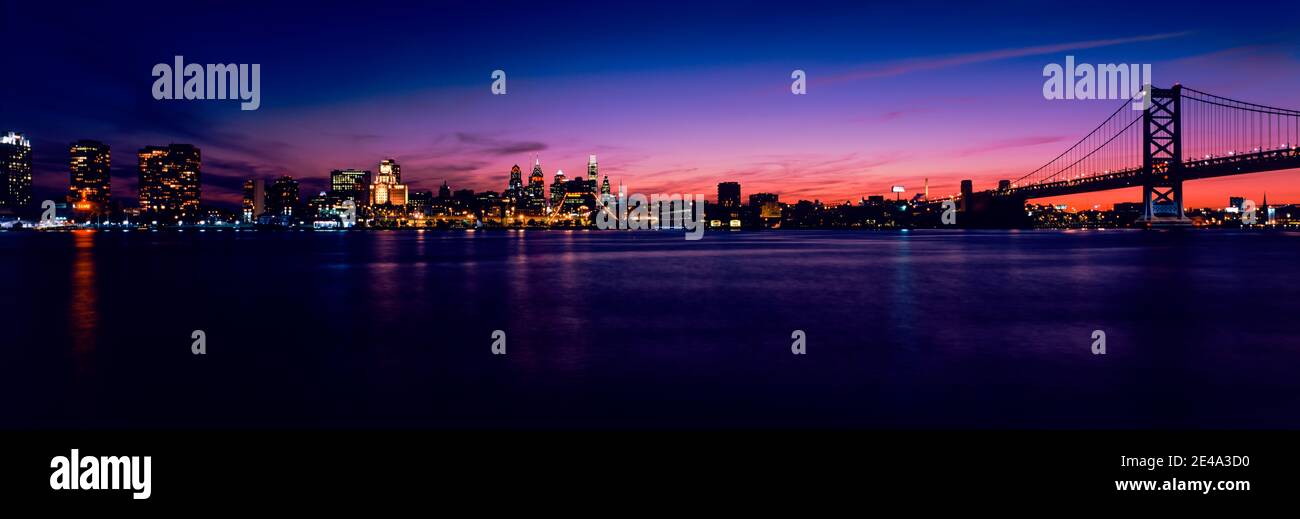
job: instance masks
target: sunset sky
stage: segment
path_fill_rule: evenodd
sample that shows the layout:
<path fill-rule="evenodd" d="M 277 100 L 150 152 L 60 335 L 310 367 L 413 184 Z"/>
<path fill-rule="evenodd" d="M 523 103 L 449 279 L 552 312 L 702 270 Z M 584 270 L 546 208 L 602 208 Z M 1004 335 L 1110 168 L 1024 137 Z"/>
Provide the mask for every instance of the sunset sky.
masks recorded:
<path fill-rule="evenodd" d="M 667 5 L 663 3 L 457 2 L 425 7 L 349 2 L 293 5 L 167 2 L 152 8 L 103 5 L 76 8 L 40 2 L 4 0 L 5 71 L 0 100 L 0 129 L 24 132 L 34 141 L 36 197 L 56 197 L 67 185 L 68 143 L 86 137 L 112 145 L 115 197 L 134 196 L 137 148 L 172 142 L 194 143 L 203 150 L 204 200 L 234 207 L 244 179 L 288 174 L 304 181 L 303 195 L 322 190 L 331 168 L 375 169 L 380 159 L 396 158 L 413 188 L 435 190 L 444 179 L 454 188 L 501 191 L 512 165 L 541 160 L 548 184 L 558 168 L 572 176 L 584 172 L 587 155 L 597 154 L 604 174 L 636 191 L 705 193 L 712 200 L 720 181 L 740 181 L 744 193 L 777 192 L 783 201 L 818 199 L 832 203 L 886 192 L 897 183 L 917 192 L 928 178 L 931 196 L 954 193 L 964 177 L 987 189 L 1001 178 L 1016 179 L 1057 155 L 1119 107 L 1120 101 L 1045 100 L 1042 67 L 1071 55 L 1080 63 L 1151 63 L 1157 87 L 1178 82 L 1210 93 L 1300 110 L 1300 9 L 1295 1 L 1232 9 L 1230 3 L 1207 9 L 1176 8 L 1164 18 L 1145 4 L 1015 2 L 999 8 L 930 2 L 921 5 L 799 2 Z M 152 67 L 178 55 L 190 63 L 259 63 L 261 71 L 261 109 L 241 112 L 236 101 L 158 101 L 151 98 Z M 1300 170 L 1191 182 L 1186 189 L 1190 206 L 1223 206 L 1231 194 L 1300 204 Z M 1135 190 L 1079 195 L 1064 201 L 1081 208 L 1138 198 Z M 497 68 L 508 73 L 508 95 L 492 96 L 490 73 Z M 808 73 L 808 95 L 794 96 L 789 89 L 794 68 Z"/>

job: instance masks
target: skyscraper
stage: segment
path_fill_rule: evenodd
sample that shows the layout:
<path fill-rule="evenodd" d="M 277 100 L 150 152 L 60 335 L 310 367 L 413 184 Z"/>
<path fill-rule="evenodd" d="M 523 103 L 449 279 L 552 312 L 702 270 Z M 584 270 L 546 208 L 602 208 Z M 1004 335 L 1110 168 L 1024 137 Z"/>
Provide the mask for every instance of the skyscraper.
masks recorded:
<path fill-rule="evenodd" d="M 596 155 L 589 155 L 589 161 L 587 167 L 588 173 L 587 180 L 594 184 L 598 179 L 598 165 Z"/>
<path fill-rule="evenodd" d="M 100 214 L 108 212 L 110 205 L 110 191 L 111 187 L 110 172 L 111 159 L 109 146 L 94 140 L 81 140 L 70 144 L 70 180 L 67 201 L 74 210 L 81 213 Z"/>
<path fill-rule="evenodd" d="M 297 214 L 300 202 L 299 185 L 298 181 L 289 176 L 281 176 L 274 181 L 267 198 L 267 213 L 277 217 L 291 218 Z"/>
<path fill-rule="evenodd" d="M 186 144 L 172 144 L 168 146 L 147 146 L 139 151 L 139 200 L 141 212 L 148 214 L 175 215 L 179 220 L 197 216 L 201 197 L 201 157 L 199 148 Z"/>
<path fill-rule="evenodd" d="M 529 184 L 530 186 L 544 182 L 544 175 L 540 163 L 540 159 L 535 159 L 535 164 L 530 175 L 529 180 Z"/>
<path fill-rule="evenodd" d="M 525 191 L 524 199 L 526 209 L 530 214 L 537 215 L 542 215 L 545 211 L 546 203 L 546 197 L 544 181 L 544 176 L 539 159 L 535 159 L 535 165 L 529 177 L 529 181 Z"/>
<path fill-rule="evenodd" d="M 447 182 L 444 180 L 438 191 L 438 198 L 444 200 L 448 200 L 452 198 L 452 192 Z"/>
<path fill-rule="evenodd" d="M 353 169 L 345 169 L 341 170 L 332 170 L 330 176 L 330 194 L 345 200 L 351 200 L 358 206 L 365 206 L 370 200 L 369 191 L 371 172 Z"/>
<path fill-rule="evenodd" d="M 386 159 L 380 162 L 380 172 L 393 176 L 393 184 L 402 184 L 401 173 L 401 166 L 392 159 Z"/>
<path fill-rule="evenodd" d="M 375 177 L 370 189 L 370 205 L 391 204 L 395 206 L 405 206 L 408 202 L 408 195 L 407 186 L 400 183 L 400 166 L 391 159 L 386 159 L 379 164 L 379 172 Z"/>
<path fill-rule="evenodd" d="M 559 210 L 562 214 L 581 216 L 586 216 L 595 208 L 594 195 L 584 187 L 590 182 L 582 179 L 576 179 L 568 182 L 562 204 L 560 205 Z"/>
<path fill-rule="evenodd" d="M 242 207 L 243 217 L 243 221 L 247 223 L 255 223 L 258 217 L 262 216 L 266 211 L 266 194 L 265 181 L 262 179 L 249 179 L 244 183 L 243 190 L 243 202 Z"/>
<path fill-rule="evenodd" d="M 731 209 L 739 208 L 741 204 L 741 191 L 740 184 L 736 182 L 723 182 L 718 184 L 718 203 L 720 207 Z"/>
<path fill-rule="evenodd" d="M 24 135 L 11 131 L 0 136 L 0 210 L 15 212 L 27 209 L 31 201 L 32 166 L 31 143 Z"/>
<path fill-rule="evenodd" d="M 560 205 L 563 201 L 565 194 L 565 183 L 567 180 L 562 170 L 557 170 L 556 176 L 554 176 L 550 194 L 551 206 L 554 207 Z"/>
<path fill-rule="evenodd" d="M 523 188 L 521 168 L 516 164 L 510 169 L 510 178 L 506 192 L 503 195 L 503 197 L 512 201 L 518 201 L 522 196 Z"/>

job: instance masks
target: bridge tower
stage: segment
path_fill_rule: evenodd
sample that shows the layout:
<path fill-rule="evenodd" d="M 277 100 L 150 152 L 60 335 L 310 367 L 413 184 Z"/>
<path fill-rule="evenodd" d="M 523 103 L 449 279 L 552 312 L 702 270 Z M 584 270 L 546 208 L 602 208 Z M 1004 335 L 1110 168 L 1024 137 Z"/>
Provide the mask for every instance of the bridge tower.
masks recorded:
<path fill-rule="evenodd" d="M 1191 224 L 1184 214 L 1182 168 L 1181 85 L 1175 85 L 1168 90 L 1149 86 L 1143 118 L 1143 215 L 1140 221 L 1149 226 L 1178 226 Z"/>

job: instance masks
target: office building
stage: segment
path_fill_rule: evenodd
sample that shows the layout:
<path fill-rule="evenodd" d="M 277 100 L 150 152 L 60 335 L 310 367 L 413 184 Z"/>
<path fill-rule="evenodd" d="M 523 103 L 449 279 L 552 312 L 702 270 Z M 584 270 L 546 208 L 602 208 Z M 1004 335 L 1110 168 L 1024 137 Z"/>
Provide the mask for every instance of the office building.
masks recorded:
<path fill-rule="evenodd" d="M 138 151 L 139 165 L 138 196 L 140 209 L 143 214 L 172 216 L 174 220 L 196 219 L 200 217 L 199 208 L 201 197 L 201 157 L 199 148 L 186 144 L 173 144 L 166 146 L 147 146 Z"/>
<path fill-rule="evenodd" d="M 563 202 L 565 194 L 565 184 L 568 180 L 562 170 L 557 170 L 557 172 L 553 179 L 550 196 L 550 206 L 555 207 L 560 206 Z"/>
<path fill-rule="evenodd" d="M 419 217 L 426 217 L 434 214 L 435 198 L 432 191 L 414 191 L 409 194 L 407 203 L 408 211 L 412 216 Z"/>
<path fill-rule="evenodd" d="M 723 182 L 718 184 L 718 205 L 723 208 L 730 209 L 740 208 L 741 204 L 741 191 L 740 184 L 736 182 Z"/>
<path fill-rule="evenodd" d="M 242 219 L 246 223 L 255 223 L 259 217 L 266 213 L 266 188 L 264 179 L 250 179 L 245 181 L 243 188 Z"/>
<path fill-rule="evenodd" d="M 32 164 L 31 142 L 22 134 L 10 131 L 0 135 L 0 211 L 15 213 L 28 209 L 31 202 Z"/>
<path fill-rule="evenodd" d="M 401 184 L 400 173 L 400 167 L 394 160 L 388 159 L 380 163 L 378 173 L 370 187 L 370 205 L 377 205 L 390 204 L 394 206 L 405 206 L 408 202 L 408 193 L 407 186 Z"/>
<path fill-rule="evenodd" d="M 358 206 L 365 206 L 370 201 L 369 188 L 371 181 L 371 172 L 357 169 L 343 169 L 341 170 L 332 170 L 330 174 L 330 194 L 345 200 L 351 200 Z"/>
<path fill-rule="evenodd" d="M 111 187 L 110 172 L 111 159 L 109 146 L 94 140 L 81 140 L 70 144 L 70 174 L 69 191 L 66 198 L 68 203 L 76 213 L 87 214 L 102 214 L 110 211 L 110 191 Z"/>
<path fill-rule="evenodd" d="M 299 182 L 290 176 L 281 176 L 274 180 L 267 197 L 267 214 L 287 222 L 291 220 L 299 211 L 300 198 L 299 189 Z"/>
<path fill-rule="evenodd" d="M 524 210 L 531 215 L 541 215 L 545 214 L 546 204 L 546 197 L 544 181 L 544 175 L 538 159 L 535 159 L 535 165 L 529 177 L 523 200 Z"/>

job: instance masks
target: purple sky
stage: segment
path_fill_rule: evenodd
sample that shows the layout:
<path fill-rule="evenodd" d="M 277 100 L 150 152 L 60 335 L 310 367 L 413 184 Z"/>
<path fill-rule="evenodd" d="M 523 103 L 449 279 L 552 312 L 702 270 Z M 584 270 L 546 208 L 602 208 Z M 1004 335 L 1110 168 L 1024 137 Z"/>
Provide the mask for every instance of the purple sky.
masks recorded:
<path fill-rule="evenodd" d="M 1028 8 L 1018 2 L 999 7 L 950 6 L 935 13 L 877 5 L 849 9 L 811 4 L 793 11 L 787 6 L 737 13 L 734 5 L 708 4 L 694 10 L 604 6 L 597 14 L 578 8 L 515 7 L 500 15 L 459 4 L 423 16 L 404 8 L 378 6 L 357 12 L 333 3 L 309 15 L 288 7 L 233 21 L 227 11 L 166 12 L 144 21 L 119 11 L 62 13 L 37 7 L 10 31 L 42 35 L 20 66 L 76 72 L 75 80 L 6 85 L 5 98 L 30 100 L 0 112 L 0 125 L 28 133 L 36 143 L 38 188 L 51 193 L 67 186 L 66 144 L 81 137 L 102 140 L 114 147 L 115 196 L 134 193 L 135 150 L 144 145 L 187 141 L 204 150 L 204 200 L 233 206 L 243 179 L 288 174 L 304 181 L 304 194 L 324 188 L 329 169 L 375 167 L 382 158 L 396 158 L 414 188 L 433 190 L 445 180 L 454 188 L 500 191 L 512 166 L 540 158 L 548 185 L 558 168 L 571 177 L 584 172 L 588 154 L 598 154 L 602 173 L 637 192 L 715 193 L 720 181 L 741 181 L 743 193 L 776 192 L 788 203 L 802 198 L 836 202 L 887 192 L 895 184 L 918 192 L 927 178 L 932 196 L 956 193 L 960 179 L 974 178 L 978 190 L 1029 172 L 1069 146 L 1112 112 L 1120 102 L 1044 100 L 1042 68 L 1073 54 L 1080 63 L 1151 63 L 1157 87 L 1179 82 L 1214 94 L 1300 110 L 1300 41 L 1281 19 L 1298 10 L 1291 4 L 1263 8 L 1248 16 L 1179 14 L 1166 30 L 1142 32 L 1142 22 L 1108 23 L 1114 13 Z M 150 66 L 179 53 L 196 62 L 262 63 L 262 108 L 241 112 L 233 101 L 156 101 L 149 97 Z M 1190 206 L 1222 206 L 1229 195 L 1261 196 L 1267 189 L 1270 202 L 1300 202 L 1300 176 L 1291 171 L 1188 183 Z M 1133 190 L 1075 196 L 1064 201 L 1080 208 L 1138 198 Z M 808 72 L 808 95 L 790 95 L 790 72 L 796 68 Z M 491 71 L 500 68 L 508 73 L 508 95 L 490 95 Z M 206 22 L 181 30 L 167 20 L 188 16 Z"/>

